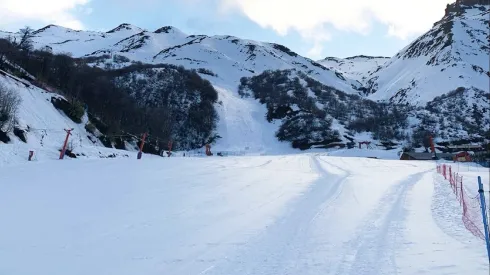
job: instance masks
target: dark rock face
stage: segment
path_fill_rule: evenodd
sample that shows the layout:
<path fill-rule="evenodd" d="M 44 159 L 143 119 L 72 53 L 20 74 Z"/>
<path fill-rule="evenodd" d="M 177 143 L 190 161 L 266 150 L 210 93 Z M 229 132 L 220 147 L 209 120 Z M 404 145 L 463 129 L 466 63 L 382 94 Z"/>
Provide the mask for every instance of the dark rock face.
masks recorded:
<path fill-rule="evenodd" d="M 488 0 L 456 0 L 456 2 L 452 4 L 448 4 L 445 11 L 445 15 L 447 16 L 451 13 L 458 13 L 463 12 L 464 8 L 463 6 L 469 7 L 477 5 L 490 5 L 490 1 Z"/>
<path fill-rule="evenodd" d="M 489 1 L 487 0 L 457 0 L 456 3 L 458 5 L 464 5 L 468 6 L 479 5 L 489 5 Z"/>
<path fill-rule="evenodd" d="M 124 24 L 121 24 L 117 27 L 107 32 L 108 33 L 114 33 L 118 31 L 126 29 L 126 30 L 130 30 L 132 27 L 131 25 L 127 23 L 122 23 Z"/>
<path fill-rule="evenodd" d="M 160 28 L 155 31 L 155 33 L 168 33 L 174 28 L 170 26 L 166 26 L 161 28 Z"/>

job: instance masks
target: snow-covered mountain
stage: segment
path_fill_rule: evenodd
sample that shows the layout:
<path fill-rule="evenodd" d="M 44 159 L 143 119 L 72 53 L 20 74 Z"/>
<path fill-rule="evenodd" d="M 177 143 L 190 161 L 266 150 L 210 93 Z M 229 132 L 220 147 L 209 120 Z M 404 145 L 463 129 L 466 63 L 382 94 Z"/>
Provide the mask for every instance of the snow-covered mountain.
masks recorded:
<path fill-rule="evenodd" d="M 141 63 L 181 65 L 187 69 L 196 69 L 200 76 L 211 82 L 218 95 L 218 100 L 214 107 L 219 117 L 216 132 L 221 138 L 212 147 L 218 151 L 226 151 L 252 153 L 282 153 L 290 149 L 290 144 L 278 142 L 276 135 L 281 127 L 280 121 L 267 121 L 266 116 L 271 115 L 271 106 L 281 111 L 283 107 L 291 107 L 294 114 L 297 110 L 292 106 L 282 106 L 280 102 L 269 102 L 269 106 L 264 106 L 255 98 L 242 97 L 238 92 L 241 86 L 253 91 L 265 87 L 279 92 L 267 83 L 254 83 L 255 87 L 250 86 L 254 81 L 268 75 L 269 71 L 283 78 L 273 79 L 277 85 L 292 83 L 301 97 L 306 92 L 310 105 L 315 105 L 329 117 L 333 118 L 331 128 L 338 133 L 339 142 L 345 143 L 349 142 L 381 140 L 380 136 L 390 136 L 389 129 L 393 128 L 391 113 L 385 111 L 386 123 L 381 125 L 375 112 L 393 109 L 398 117 L 399 104 L 409 103 L 414 105 L 407 117 L 402 119 L 406 125 L 400 128 L 401 137 L 394 139 L 386 138 L 385 141 L 394 141 L 401 145 L 416 133 L 434 132 L 436 141 L 483 139 L 490 126 L 488 119 L 489 71 L 489 6 L 477 0 L 458 1 L 447 8 L 445 17 L 431 29 L 392 58 L 382 57 L 356 56 L 343 59 L 331 57 L 316 62 L 300 55 L 281 45 L 242 39 L 231 36 L 188 35 L 173 27 L 163 27 L 152 32 L 129 24 L 123 24 L 108 32 L 78 31 L 52 25 L 47 26 L 34 32 L 33 44 L 35 48 L 49 50 L 55 53 L 67 53 L 76 58 L 84 58 L 89 65 L 107 70 L 121 68 Z M 323 132 L 311 139 L 315 143 L 324 142 Z M 373 130 L 371 116 L 364 117 L 368 113 L 377 118 L 377 129 Z M 0 32 L 0 38 L 19 35 L 14 33 Z M 327 102 L 332 88 L 336 90 L 334 99 Z M 146 78 L 141 73 L 134 73 L 133 79 Z M 374 101 L 382 101 L 393 105 L 388 107 L 379 104 Z M 356 110 L 356 114 L 345 117 L 350 111 L 344 110 Z M 45 111 L 40 110 L 36 117 L 44 116 Z M 370 111 L 362 112 L 364 104 Z M 27 117 L 25 125 L 32 125 Z M 351 96 L 356 99 L 350 100 L 343 99 Z M 313 94 L 314 89 L 321 95 Z M 33 112 L 32 107 L 25 107 Z"/>
<path fill-rule="evenodd" d="M 138 62 L 153 64 L 165 63 L 183 66 L 187 69 L 195 69 L 205 78 L 211 82 L 219 94 L 219 103 L 215 107 L 219 117 L 217 133 L 221 137 L 213 148 L 221 151 L 270 153 L 288 150 L 289 144 L 280 144 L 274 135 L 278 126 L 267 122 L 265 118 L 266 110 L 257 102 L 251 99 L 240 98 L 236 92 L 241 78 L 258 75 L 266 70 L 282 70 L 291 69 L 304 73 L 310 77 L 349 94 L 360 94 L 363 86 L 359 81 L 348 78 L 338 71 L 329 69 L 310 59 L 300 56 L 282 45 L 241 39 L 231 36 L 221 36 L 187 35 L 173 27 L 164 27 L 152 32 L 127 24 L 123 24 L 108 32 L 77 31 L 53 25 L 35 31 L 34 47 L 38 49 L 49 49 L 56 53 L 70 53 L 73 57 L 86 58 L 91 65 L 107 69 L 121 68 Z M 6 37 L 13 34 L 3 32 L 0 36 Z"/>
<path fill-rule="evenodd" d="M 366 81 L 369 75 L 373 73 L 377 70 L 388 61 L 391 59 L 388 57 L 370 56 L 360 55 L 346 58 L 328 57 L 317 62 L 328 68 L 342 73 L 348 77 L 359 81 L 364 84 Z"/>
<path fill-rule="evenodd" d="M 36 31 L 33 40 L 35 48 L 39 49 L 48 47 L 55 53 L 71 53 L 73 57 L 83 57 L 98 61 L 97 65 L 101 66 L 118 67 L 128 65 L 132 62 L 140 62 L 150 64 L 165 63 L 184 66 L 189 69 L 209 69 L 219 82 L 233 83 L 238 81 L 241 77 L 255 75 L 267 70 L 295 69 L 301 71 L 322 82 L 349 93 L 357 93 L 362 86 L 360 82 L 346 77 L 335 70 L 331 70 L 312 60 L 299 55 L 282 45 L 241 39 L 231 36 L 220 36 L 188 35 L 173 27 L 167 26 L 151 32 L 129 24 L 123 24 L 108 32 L 77 31 L 54 25 L 50 25 Z M 14 34 L 0 33 L 0 37 L 6 37 Z M 128 62 L 113 62 L 114 58 Z"/>
<path fill-rule="evenodd" d="M 490 5 L 479 5 L 485 1 L 466 0 L 458 2 L 447 6 L 446 15 L 439 21 L 434 24 L 433 28 L 410 44 L 375 72 L 370 74 L 367 86 L 370 99 L 391 101 L 397 103 L 408 103 L 422 105 L 433 99 L 459 87 L 471 88 L 473 87 L 488 92 L 490 76 L 489 68 L 490 10 Z"/>
<path fill-rule="evenodd" d="M 214 77 L 212 82 L 234 87 L 240 78 L 257 75 L 266 70 L 277 70 L 296 69 L 323 83 L 348 93 L 358 94 L 364 90 L 369 99 L 399 103 L 424 104 L 438 96 L 445 94 L 459 87 L 472 88 L 488 91 L 489 76 L 489 26 L 488 21 L 490 5 L 480 5 L 485 1 L 471 0 L 459 0 L 447 7 L 445 16 L 426 33 L 422 35 L 392 58 L 382 57 L 356 56 L 343 59 L 331 57 L 316 62 L 295 53 L 282 45 L 241 39 L 231 36 L 188 35 L 174 27 L 167 26 L 154 31 L 150 31 L 128 24 L 122 24 L 109 32 L 77 31 L 53 25 L 47 26 L 35 32 L 34 43 L 36 48 L 50 47 L 55 53 L 70 53 L 75 57 L 90 58 L 95 66 L 110 68 L 126 66 L 134 62 L 139 62 L 151 64 L 165 63 L 183 66 L 190 69 L 204 69 Z M 15 34 L 0 32 L 0 38 Z"/>

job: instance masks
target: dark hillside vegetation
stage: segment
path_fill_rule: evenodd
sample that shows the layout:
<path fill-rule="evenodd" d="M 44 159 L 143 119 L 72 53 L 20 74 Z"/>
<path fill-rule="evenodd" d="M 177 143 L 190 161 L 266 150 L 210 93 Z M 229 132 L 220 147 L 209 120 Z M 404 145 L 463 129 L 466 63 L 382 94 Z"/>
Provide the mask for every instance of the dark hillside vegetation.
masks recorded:
<path fill-rule="evenodd" d="M 291 70 L 266 71 L 260 75 L 248 78 L 242 78 L 238 93 L 243 97 L 252 97 L 264 104 L 268 111 L 266 117 L 267 121 L 278 120 L 282 122 L 279 130 L 276 134 L 279 140 L 288 141 L 296 148 L 307 149 L 313 146 L 327 147 L 337 145 L 342 138 L 350 140 L 355 133 L 367 132 L 381 144 L 406 144 L 410 147 L 427 147 L 427 136 L 455 142 L 466 139 L 475 140 L 488 139 L 490 124 L 490 94 L 474 88 L 467 89 L 462 87 L 436 98 L 424 107 L 415 107 L 408 104 L 396 104 L 392 102 L 376 102 L 365 99 L 357 95 L 347 94 L 332 87 L 323 84 L 300 72 Z M 347 135 L 340 135 L 339 130 L 344 130 Z M 335 120 L 339 125 L 332 126 Z"/>
<path fill-rule="evenodd" d="M 98 119 L 93 124 L 103 125 L 100 130 L 112 142 L 104 142 L 108 146 L 117 142 L 109 137 L 125 134 L 139 136 L 144 132 L 149 132 L 151 137 L 164 143 L 172 140 L 176 149 L 197 149 L 215 137 L 214 131 L 216 127 L 217 115 L 213 105 L 217 100 L 217 93 L 209 82 L 201 78 L 197 72 L 172 65 L 147 65 L 137 64 L 117 70 L 105 70 L 88 66 L 86 59 L 76 59 L 66 54 L 53 54 L 48 47 L 38 51 L 26 46 L 20 47 L 17 41 L 0 39 L 0 68 L 22 78 L 29 80 L 35 85 L 63 95 L 68 101 L 53 100 L 53 104 L 64 111 L 74 122 L 81 123 L 80 110 L 89 112 L 92 119 Z M 30 75 L 35 76 L 34 81 Z"/>
<path fill-rule="evenodd" d="M 282 71 L 267 71 L 257 76 L 249 78 L 242 78 L 238 93 L 243 97 L 248 97 L 252 96 L 267 106 L 267 118 L 270 122 L 275 119 L 281 120 L 282 124 L 277 134 L 278 140 L 290 141 L 295 148 L 307 149 L 314 146 L 328 147 L 331 143 L 335 144 L 341 141 L 341 136 L 338 129 L 332 129 L 332 119 L 336 120 L 347 130 L 353 132 L 372 132 L 374 138 L 381 141 L 400 140 L 405 139 L 406 135 L 404 131 L 407 126 L 407 118 L 411 107 L 403 105 L 390 105 L 383 103 L 378 103 L 364 99 L 357 95 L 347 94 L 332 87 L 324 85 L 300 72 L 289 70 Z"/>

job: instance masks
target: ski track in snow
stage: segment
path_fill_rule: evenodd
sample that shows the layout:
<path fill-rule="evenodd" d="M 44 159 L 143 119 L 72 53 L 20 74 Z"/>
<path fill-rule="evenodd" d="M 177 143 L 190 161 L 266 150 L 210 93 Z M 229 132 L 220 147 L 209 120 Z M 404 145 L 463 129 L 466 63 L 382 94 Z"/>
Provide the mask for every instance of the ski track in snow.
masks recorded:
<path fill-rule="evenodd" d="M 393 252 L 396 248 L 396 240 L 397 234 L 403 226 L 405 213 L 403 207 L 408 190 L 421 179 L 426 172 L 422 172 L 413 175 L 402 182 L 392 187 L 381 199 L 377 208 L 373 210 L 367 219 L 359 228 L 358 236 L 346 245 L 347 249 L 344 252 L 344 257 L 341 267 L 336 274 L 377 274 L 381 275 L 386 274 L 397 274 L 396 265 Z"/>
<path fill-rule="evenodd" d="M 287 214 L 280 218 L 258 238 L 247 246 L 238 257 L 221 267 L 215 267 L 210 274 L 245 274 L 299 274 L 304 267 L 295 264 L 295 260 L 302 254 L 307 253 L 305 245 L 309 242 L 308 237 L 310 227 L 313 226 L 317 217 L 323 213 L 342 191 L 343 182 L 350 174 L 342 170 L 343 174 L 334 176 L 322 167 L 317 158 L 310 157 L 308 161 L 312 170 L 320 173 L 321 177 L 312 184 L 311 188 L 307 191 L 299 198 L 288 206 Z M 254 259 L 252 265 L 247 260 Z"/>
<path fill-rule="evenodd" d="M 434 164 L 430 162 L 412 162 L 359 158 L 328 157 L 317 154 L 300 155 L 214 158 L 181 158 L 133 160 L 87 160 L 37 163 L 0 168 L 0 216 L 3 222 L 0 228 L 0 274 L 101 275 L 109 274 L 128 275 L 138 274 L 205 275 L 313 275 L 470 274 L 479 275 L 488 274 L 485 246 L 463 229 L 461 219 L 455 219 L 456 203 L 449 201 L 450 187 L 434 178 Z M 58 173 L 45 173 L 52 170 Z"/>

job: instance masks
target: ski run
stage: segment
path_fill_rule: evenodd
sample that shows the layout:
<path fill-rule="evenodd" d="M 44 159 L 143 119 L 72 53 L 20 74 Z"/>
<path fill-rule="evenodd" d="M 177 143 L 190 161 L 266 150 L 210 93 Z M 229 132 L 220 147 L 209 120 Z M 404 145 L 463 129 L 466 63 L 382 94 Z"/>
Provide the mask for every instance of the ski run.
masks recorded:
<path fill-rule="evenodd" d="M 405 161 L 311 154 L 214 158 L 159 158 L 146 155 L 139 162 L 131 152 L 131 159 L 36 161 L 27 164 L 11 163 L 0 167 L 0 274 L 5 275 L 88 275 L 158 275 L 283 275 L 287 274 L 310 275 L 333 275 L 450 274 L 489 275 L 489 265 L 484 242 L 465 229 L 461 219 L 461 209 L 447 181 L 436 172 L 436 162 Z M 459 168 L 469 190 L 476 192 L 476 175 L 488 182 L 489 169 L 461 164 Z"/>

